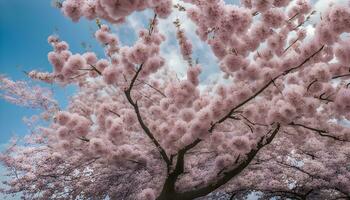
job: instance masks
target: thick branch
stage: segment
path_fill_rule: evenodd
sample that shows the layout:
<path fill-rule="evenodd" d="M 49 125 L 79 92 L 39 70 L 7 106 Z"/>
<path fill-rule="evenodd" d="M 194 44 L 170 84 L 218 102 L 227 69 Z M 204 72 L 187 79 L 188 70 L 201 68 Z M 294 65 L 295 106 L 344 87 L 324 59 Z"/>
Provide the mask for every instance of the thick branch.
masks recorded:
<path fill-rule="evenodd" d="M 273 79 L 272 79 L 267 83 L 259 90 L 251 96 L 244 101 L 239 104 L 230 110 L 228 114 L 227 114 L 216 122 L 212 124 L 212 125 L 209 130 L 210 134 L 213 131 L 216 126 L 217 125 L 223 122 L 231 116 L 236 110 L 244 105 L 253 99 L 264 91 L 270 85 L 280 76 L 278 76 Z"/>
<path fill-rule="evenodd" d="M 175 190 L 175 184 L 178 178 L 184 171 L 184 157 L 187 152 L 194 147 L 202 140 L 198 139 L 186 146 L 178 152 L 177 157 L 176 165 L 174 170 L 168 175 L 165 181 L 163 186 L 162 191 L 158 199 L 166 199 L 168 195 L 170 195 L 175 194 L 173 195 L 174 197 L 176 193 Z"/>
<path fill-rule="evenodd" d="M 285 75 L 291 72 L 292 71 L 297 69 L 301 67 L 307 62 L 310 60 L 316 55 L 323 50 L 323 49 L 325 45 L 322 45 L 322 47 L 312 54 L 312 55 L 305 59 L 302 63 L 295 67 L 289 69 L 284 72 L 284 76 Z"/>
<path fill-rule="evenodd" d="M 160 144 L 153 135 L 149 129 L 144 122 L 141 115 L 137 102 L 134 102 L 134 101 L 131 96 L 131 91 L 138 76 L 142 69 L 143 65 L 142 63 L 132 79 L 128 89 L 126 91 L 125 89 L 125 94 L 130 104 L 132 105 L 137 116 L 138 121 L 141 127 L 149 138 L 150 138 L 153 143 L 157 148 L 161 155 L 164 161 L 166 162 L 168 169 L 169 170 L 171 163 L 170 159 L 169 158 L 166 153 L 166 152 Z"/>
<path fill-rule="evenodd" d="M 323 50 L 324 46 L 323 44 L 323 46 L 311 55 L 304 60 L 303 62 L 296 66 L 286 70 L 282 73 L 278 75 L 265 84 L 261 89 L 256 92 L 251 96 L 233 108 L 223 117 L 214 123 L 212 125 L 210 129 L 209 128 L 209 132 L 212 132 L 216 126 L 217 125 L 223 122 L 231 116 L 236 110 L 252 100 L 264 91 L 272 84 L 275 83 L 273 82 L 279 78 L 279 77 L 284 76 L 293 71 L 301 67 L 307 62 L 310 60 L 316 55 Z"/>
<path fill-rule="evenodd" d="M 182 193 L 178 196 L 182 197 L 179 199 L 188 200 L 193 199 L 202 196 L 206 195 L 215 190 L 226 183 L 234 177 L 241 173 L 250 163 L 254 158 L 261 148 L 271 143 L 273 139 L 276 135 L 278 132 L 280 128 L 280 124 L 277 124 L 276 128 L 272 131 L 272 130 L 269 131 L 270 135 L 266 138 L 262 137 L 258 143 L 256 148 L 251 150 L 246 156 L 247 156 L 247 158 L 237 166 L 234 168 L 226 172 L 214 182 L 208 185 L 201 188 L 195 190 Z"/>
<path fill-rule="evenodd" d="M 277 127 L 270 138 L 264 144 L 263 141 L 264 137 L 258 144 L 258 148 L 253 150 L 248 153 L 248 157 L 246 161 L 242 162 L 237 168 L 226 173 L 225 172 L 225 176 L 218 180 L 216 183 L 200 189 L 180 194 L 175 193 L 174 186 L 179 175 L 183 174 L 184 161 L 184 157 L 187 151 L 193 148 L 203 140 L 200 139 L 196 140 L 182 149 L 178 152 L 176 166 L 173 172 L 169 174 L 164 184 L 161 194 L 157 199 L 162 199 L 166 198 L 166 194 L 170 194 L 179 195 L 184 199 L 189 199 L 201 196 L 209 193 L 224 184 L 228 181 L 233 177 L 240 173 L 251 161 L 262 147 L 270 143 L 277 132 L 278 132 L 280 126 L 278 123 Z M 275 77 L 268 82 L 259 90 L 251 96 L 233 108 L 223 117 L 211 125 L 208 131 L 211 134 L 217 125 L 223 122 L 227 119 L 232 117 L 232 115 L 236 110 L 252 100 L 260 94 L 280 77 L 285 75 L 296 69 L 301 67 L 325 47 L 323 45 L 319 50 L 307 58 L 300 64 L 297 66 L 287 70 L 280 74 Z M 130 88 L 127 90 L 131 90 Z M 134 82 L 135 80 L 131 81 Z"/>

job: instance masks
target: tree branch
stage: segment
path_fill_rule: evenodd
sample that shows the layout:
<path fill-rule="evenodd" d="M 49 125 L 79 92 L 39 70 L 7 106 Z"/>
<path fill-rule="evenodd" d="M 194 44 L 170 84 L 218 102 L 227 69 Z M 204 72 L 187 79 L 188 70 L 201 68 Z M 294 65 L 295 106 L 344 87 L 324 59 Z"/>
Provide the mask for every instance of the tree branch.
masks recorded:
<path fill-rule="evenodd" d="M 137 81 L 139 81 L 144 84 L 145 84 L 156 91 L 164 97 L 167 97 L 164 93 L 150 84 L 144 81 L 140 80 Z"/>
<path fill-rule="evenodd" d="M 144 122 L 141 115 L 137 102 L 134 102 L 134 101 L 131 96 L 131 91 L 138 76 L 142 69 L 143 65 L 142 63 L 132 79 L 130 84 L 127 90 L 124 91 L 125 95 L 126 95 L 127 99 L 131 105 L 132 105 L 137 116 L 138 121 L 141 127 L 149 138 L 150 138 L 153 143 L 157 148 L 161 155 L 164 161 L 166 162 L 168 170 L 169 172 L 170 168 L 171 164 L 172 164 L 164 149 L 156 139 L 151 132 Z"/>
<path fill-rule="evenodd" d="M 268 139 L 266 143 L 263 143 L 263 138 L 258 144 L 258 148 L 248 153 L 248 159 L 240 164 L 237 168 L 226 173 L 226 175 L 216 183 L 200 189 L 179 194 L 175 193 L 174 186 L 179 175 L 183 174 L 184 161 L 184 157 L 187 151 L 193 148 L 203 140 L 197 139 L 193 142 L 182 149 L 181 149 L 177 155 L 177 161 L 176 166 L 173 172 L 169 174 L 165 182 L 161 193 L 158 199 L 165 199 L 167 194 L 180 195 L 184 199 L 191 199 L 190 196 L 198 197 L 202 195 L 208 194 L 210 191 L 214 190 L 224 184 L 228 181 L 233 177 L 241 172 L 251 161 L 262 147 L 270 143 L 275 135 L 278 131 L 280 127 L 278 123 L 277 127 L 270 138 Z M 276 79 L 289 73 L 292 71 L 301 67 L 324 48 L 324 44 L 320 49 L 307 58 L 300 64 L 297 66 L 287 70 L 280 74 L 275 77 L 268 82 L 259 90 L 251 96 L 233 108 L 223 117 L 211 125 L 208 131 L 211 134 L 217 125 L 225 121 L 226 119 L 231 118 L 233 113 L 238 109 L 256 97 L 272 84 L 273 84 Z M 131 90 L 132 84 L 126 92 Z M 132 82 L 135 82 L 134 78 Z"/>
<path fill-rule="evenodd" d="M 275 83 L 273 82 L 279 78 L 279 77 L 284 76 L 293 71 L 301 67 L 307 62 L 312 59 L 315 55 L 322 51 L 325 45 L 321 45 L 323 46 L 320 48 L 315 52 L 304 60 L 303 62 L 296 66 L 286 70 L 282 73 L 278 75 L 265 84 L 263 87 L 251 96 L 233 108 L 223 117 L 214 123 L 212 125 L 209 131 L 211 133 L 217 125 L 223 122 L 231 116 L 236 110 L 244 105 L 249 102 L 263 92 L 267 88 L 272 84 Z"/>
<path fill-rule="evenodd" d="M 307 87 L 307 91 L 309 91 L 309 90 L 313 84 L 317 82 L 319 80 L 316 79 L 310 83 Z"/>
<path fill-rule="evenodd" d="M 168 175 L 163 186 L 163 187 L 162 191 L 160 195 L 160 199 L 165 198 L 166 198 L 167 195 L 176 193 L 175 192 L 175 184 L 178 178 L 184 171 L 184 157 L 187 152 L 194 147 L 202 140 L 198 139 L 186 146 L 178 152 L 177 157 L 176 165 L 174 170 Z"/>
<path fill-rule="evenodd" d="M 249 164 L 254 158 L 257 153 L 258 153 L 260 149 L 269 144 L 270 144 L 278 132 L 280 128 L 280 124 L 277 124 L 276 128 L 272 131 L 272 130 L 269 131 L 267 135 L 271 133 L 266 139 L 265 136 L 261 138 L 257 144 L 257 147 L 253 149 L 247 154 L 247 158 L 237 166 L 234 168 L 226 172 L 219 178 L 214 182 L 208 185 L 198 189 L 192 191 L 188 191 L 180 194 L 179 193 L 180 199 L 187 200 L 193 199 L 202 196 L 206 195 L 218 188 L 226 183 L 234 177 L 242 172 Z"/>
<path fill-rule="evenodd" d="M 346 77 L 350 76 L 350 72 L 349 74 L 346 74 L 338 75 L 331 78 L 334 79 Z"/>
<path fill-rule="evenodd" d="M 338 141 L 345 142 L 350 142 L 350 141 L 343 139 L 337 137 L 332 135 L 326 134 L 329 133 L 328 131 L 324 130 L 311 127 L 305 125 L 292 122 L 288 125 L 294 126 L 298 126 L 312 131 L 317 132 L 320 136 L 325 137 L 327 137 Z"/>

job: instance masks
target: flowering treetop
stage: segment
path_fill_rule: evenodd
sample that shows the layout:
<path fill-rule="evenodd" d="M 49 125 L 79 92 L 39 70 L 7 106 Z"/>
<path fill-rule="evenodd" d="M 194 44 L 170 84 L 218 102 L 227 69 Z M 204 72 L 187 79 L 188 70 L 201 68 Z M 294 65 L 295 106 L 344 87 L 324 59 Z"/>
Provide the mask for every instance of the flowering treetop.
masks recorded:
<path fill-rule="evenodd" d="M 185 200 L 204 196 L 216 190 L 223 190 L 234 195 L 255 190 L 263 191 L 265 196 L 279 196 L 299 199 L 325 197 L 333 199 L 350 197 L 350 131 L 345 122 L 350 119 L 350 91 L 347 80 L 350 75 L 350 4 L 335 4 L 329 6 L 315 26 L 314 34 L 307 34 L 304 24 L 317 12 L 307 0 L 242 0 L 240 5 L 227 4 L 222 0 L 184 0 L 177 4 L 166 0 L 66 0 L 60 4 L 63 13 L 74 21 L 84 17 L 90 20 L 101 19 L 112 24 L 127 23 L 125 19 L 134 12 L 150 9 L 155 13 L 148 27 L 138 31 L 138 40 L 131 46 L 122 45 L 118 37 L 107 24 L 99 24 L 95 37 L 105 50 L 105 58 L 98 58 L 94 52 L 75 54 L 69 50 L 69 45 L 56 36 L 50 36 L 48 41 L 54 49 L 47 56 L 54 69 L 51 73 L 34 71 L 27 73 L 31 78 L 57 84 L 77 84 L 79 88 L 66 110 L 50 109 L 54 116 L 49 126 L 39 128 L 24 145 L 13 143 L 1 157 L 3 164 L 13 170 L 4 192 L 11 194 L 21 192 L 23 196 L 33 199 L 102 199 L 108 197 L 112 199 Z M 210 46 L 226 81 L 212 85 L 200 90 L 201 83 L 199 79 L 203 66 L 192 59 L 192 44 L 179 20 L 175 21 L 176 35 L 182 58 L 188 62 L 187 75 L 182 80 L 176 77 L 161 52 L 160 45 L 167 39 L 158 28 L 159 20 L 165 20 L 174 10 L 187 13 L 188 19 L 197 25 L 196 33 L 202 42 Z M 18 91 L 17 87 L 7 88 L 7 79 L 1 79 L 1 89 Z"/>

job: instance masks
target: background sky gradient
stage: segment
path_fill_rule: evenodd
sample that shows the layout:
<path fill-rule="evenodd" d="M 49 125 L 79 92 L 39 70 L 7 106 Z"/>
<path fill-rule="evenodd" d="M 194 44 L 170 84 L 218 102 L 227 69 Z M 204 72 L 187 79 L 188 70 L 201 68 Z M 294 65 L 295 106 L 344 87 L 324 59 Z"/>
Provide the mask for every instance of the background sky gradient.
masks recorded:
<path fill-rule="evenodd" d="M 89 43 L 96 49 L 100 49 L 99 54 L 103 53 L 101 48 L 95 48 L 99 45 L 92 38 L 93 30 L 97 28 L 94 22 L 89 22 L 83 19 L 78 23 L 74 23 L 63 16 L 57 8 L 51 7 L 51 0 L 0 0 L 0 74 L 4 74 L 14 80 L 22 80 L 26 78 L 23 72 L 33 70 L 51 71 L 52 68 L 47 59 L 48 52 L 52 50 L 51 46 L 47 43 L 47 37 L 52 34 L 56 33 L 70 44 L 70 47 L 73 52 L 84 52 L 82 42 Z M 0 144 L 7 143 L 13 134 L 21 136 L 27 133 L 26 127 L 22 121 L 23 116 L 30 116 L 37 111 L 30 109 L 17 106 L 0 99 L 0 125 L 1 129 L 0 136 Z M 73 87 L 63 88 L 57 87 L 53 87 L 56 99 L 59 101 L 62 107 L 66 106 L 68 97 L 74 89 Z"/>

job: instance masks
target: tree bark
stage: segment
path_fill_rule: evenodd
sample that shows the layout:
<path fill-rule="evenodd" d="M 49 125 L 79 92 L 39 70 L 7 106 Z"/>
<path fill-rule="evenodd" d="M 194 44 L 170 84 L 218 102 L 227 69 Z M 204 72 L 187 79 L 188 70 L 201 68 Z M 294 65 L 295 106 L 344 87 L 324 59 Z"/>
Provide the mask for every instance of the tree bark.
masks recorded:
<path fill-rule="evenodd" d="M 183 162 L 184 156 L 180 156 L 181 161 L 176 163 L 182 163 L 181 166 L 177 166 L 173 172 L 168 176 L 164 184 L 162 191 L 157 200 L 191 200 L 200 197 L 204 196 L 214 191 L 223 185 L 242 172 L 250 163 L 254 158 L 261 148 L 271 143 L 274 138 L 278 132 L 280 128 L 280 124 L 278 124 L 274 130 L 270 130 L 267 137 L 262 137 L 258 143 L 256 148 L 251 150 L 247 155 L 247 158 L 236 167 L 230 170 L 223 173 L 223 175 L 211 183 L 198 189 L 196 189 L 180 193 L 175 192 L 175 184 L 178 177 L 183 171 Z"/>

